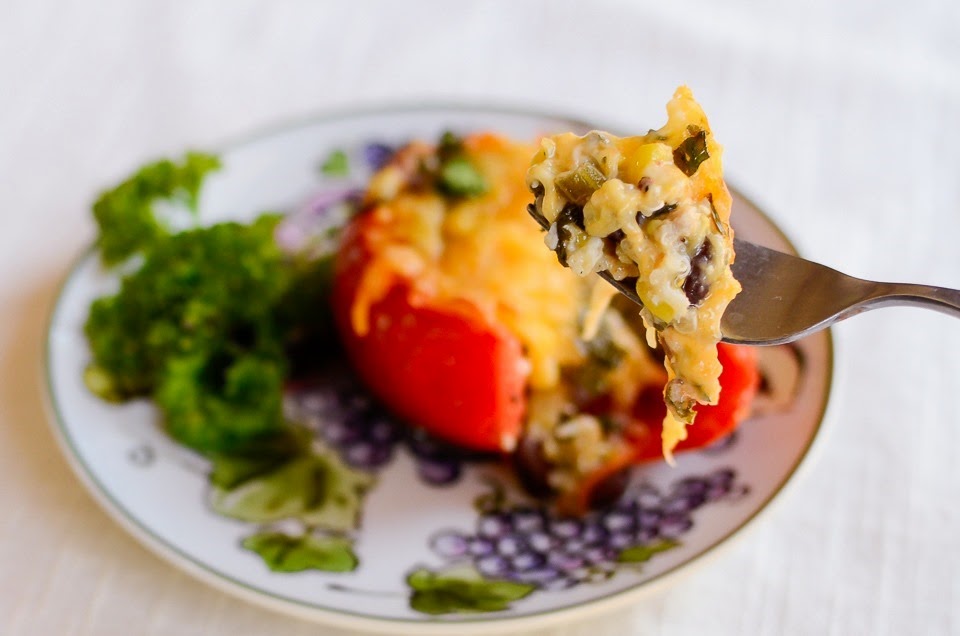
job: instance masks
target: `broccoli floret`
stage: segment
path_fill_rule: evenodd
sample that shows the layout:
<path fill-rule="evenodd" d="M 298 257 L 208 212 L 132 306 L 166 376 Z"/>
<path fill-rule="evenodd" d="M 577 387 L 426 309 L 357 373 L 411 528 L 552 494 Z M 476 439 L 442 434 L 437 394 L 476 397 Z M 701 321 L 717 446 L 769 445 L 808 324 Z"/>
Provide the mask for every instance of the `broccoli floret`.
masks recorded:
<path fill-rule="evenodd" d="M 147 166 L 99 199 L 93 211 L 101 228 L 98 243 L 104 264 L 125 262 L 128 270 L 117 293 L 94 301 L 84 329 L 94 358 L 83 376 L 90 391 L 107 400 L 122 401 L 138 396 L 151 396 L 162 412 L 165 429 L 179 442 L 212 456 L 241 453 L 285 440 L 291 432 L 284 420 L 282 406 L 283 386 L 290 373 L 307 372 L 336 350 L 332 323 L 327 313 L 333 258 L 315 259 L 283 253 L 274 238 L 280 216 L 266 214 L 247 224 L 226 222 L 176 233 L 155 216 L 152 206 L 160 200 L 181 202 L 194 209 L 204 176 L 221 164 L 215 156 L 191 153 L 179 164 L 164 160 Z"/>
<path fill-rule="evenodd" d="M 277 216 L 264 216 L 250 225 L 224 223 L 171 236 L 157 243 L 140 268 L 123 278 L 119 294 L 101 298 L 93 303 L 85 329 L 93 351 L 95 365 L 115 378 L 115 389 L 119 395 L 130 396 L 146 393 L 154 388 L 156 375 L 164 360 L 172 355 L 222 348 L 228 340 L 239 340 L 238 346 L 253 346 L 257 341 L 277 339 L 272 319 L 273 305 L 284 293 L 290 281 L 290 271 L 272 238 Z"/>
<path fill-rule="evenodd" d="M 93 206 L 93 213 L 99 227 L 99 236 L 97 242 L 102 261 L 106 266 L 119 263 L 133 255 L 149 249 L 170 232 L 167 223 L 156 215 L 153 204 L 160 199 L 183 204 L 195 215 L 200 187 L 207 174 L 218 169 L 221 165 L 218 157 L 208 154 L 191 152 L 186 154 L 180 164 L 166 159 L 145 165 L 134 175 L 113 189 L 102 194 Z"/>
<path fill-rule="evenodd" d="M 282 393 L 285 365 L 277 351 L 271 354 L 243 352 L 235 357 L 223 351 L 213 351 L 178 356 L 168 359 L 161 372 L 154 397 L 165 416 L 165 426 L 169 434 L 182 443 L 202 452 L 216 452 L 227 453 L 240 451 L 258 439 L 268 439 L 283 428 Z"/>
<path fill-rule="evenodd" d="M 277 303 L 291 288 L 294 270 L 272 239 L 278 216 L 263 216 L 251 224 L 223 223 L 166 237 L 154 244 L 140 268 L 123 279 L 120 292 L 94 302 L 85 329 L 94 356 L 86 375 L 88 387 L 106 399 L 118 400 L 152 394 L 165 416 L 165 424 L 170 434 L 185 444 L 205 452 L 224 451 L 280 428 L 283 424 L 281 399 L 286 367 L 283 351 L 287 327 L 277 321 Z"/>

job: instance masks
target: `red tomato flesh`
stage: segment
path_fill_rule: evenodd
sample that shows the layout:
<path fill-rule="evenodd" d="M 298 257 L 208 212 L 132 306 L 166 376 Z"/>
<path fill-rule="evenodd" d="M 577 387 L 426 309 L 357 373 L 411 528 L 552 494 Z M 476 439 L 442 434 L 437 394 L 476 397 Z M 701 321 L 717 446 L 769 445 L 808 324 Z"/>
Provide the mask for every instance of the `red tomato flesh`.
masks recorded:
<path fill-rule="evenodd" d="M 714 405 L 699 405 L 694 423 L 687 428 L 687 438 L 678 444 L 675 453 L 705 447 L 717 441 L 734 430 L 738 424 L 747 414 L 759 384 L 756 349 L 750 347 L 718 343 L 718 358 L 723 368 L 720 378 L 721 391 L 718 403 Z M 638 461 L 661 459 L 663 455 L 661 441 L 662 421 L 666 412 L 662 394 L 662 387 L 650 387 L 642 392 L 635 403 L 634 412 L 637 419 L 634 426 L 628 433 L 634 448 L 634 459 Z"/>
<path fill-rule="evenodd" d="M 371 238 L 376 232 L 376 218 L 368 212 L 349 225 L 337 257 L 333 302 L 338 328 L 352 365 L 372 392 L 397 414 L 438 437 L 459 446 L 482 451 L 512 451 L 519 436 L 525 407 L 525 374 L 521 342 L 500 325 L 492 324 L 472 305 L 464 301 L 439 301 L 416 297 L 409 282 L 397 276 L 384 295 L 369 306 L 367 333 L 358 334 L 351 315 L 364 275 L 372 260 Z"/>

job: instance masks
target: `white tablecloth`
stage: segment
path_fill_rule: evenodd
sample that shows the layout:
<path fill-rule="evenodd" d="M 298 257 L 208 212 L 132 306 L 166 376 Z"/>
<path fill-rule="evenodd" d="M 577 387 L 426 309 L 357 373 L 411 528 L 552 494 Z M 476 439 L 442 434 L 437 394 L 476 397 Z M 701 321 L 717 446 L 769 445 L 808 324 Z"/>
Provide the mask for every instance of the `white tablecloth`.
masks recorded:
<path fill-rule="evenodd" d="M 0 0 L 0 634 L 295 634 L 334 633 L 244 604 L 189 578 L 147 552 L 111 522 L 70 473 L 45 425 L 38 379 L 42 331 L 58 281 L 94 232 L 86 206 L 95 192 L 149 158 L 211 144 L 287 118 L 350 105 L 445 100 L 537 106 L 640 131 L 661 122 L 663 103 L 680 82 L 693 86 L 726 150 L 728 177 L 764 205 L 807 255 L 858 276 L 960 286 L 960 4 L 951 1 L 679 2 L 314 2 L 235 0 L 72 2 Z M 828 433 L 812 466 L 745 538 L 672 587 L 615 616 L 550 632 L 554 634 L 960 634 L 960 321 L 927 311 L 892 309 L 861 316 L 837 328 L 837 384 Z"/>

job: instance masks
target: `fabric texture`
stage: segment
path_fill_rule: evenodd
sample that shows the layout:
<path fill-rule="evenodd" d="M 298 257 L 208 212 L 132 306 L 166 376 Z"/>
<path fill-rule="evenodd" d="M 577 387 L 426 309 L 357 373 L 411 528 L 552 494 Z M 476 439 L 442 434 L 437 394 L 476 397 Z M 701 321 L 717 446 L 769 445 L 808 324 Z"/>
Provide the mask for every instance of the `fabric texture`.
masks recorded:
<path fill-rule="evenodd" d="M 663 105 L 678 83 L 692 86 L 726 152 L 727 177 L 773 215 L 805 255 L 857 276 L 960 287 L 960 37 L 960 4 L 943 0 L 817 0 L 805 3 L 691 0 L 658 3 L 598 1 L 462 2 L 321 2 L 284 0 L 104 1 L 0 0 L 0 511 L 0 634 L 215 635 L 339 633 L 259 609 L 203 585 L 150 554 L 109 520 L 74 478 L 46 427 L 39 377 L 45 319 L 63 275 L 94 234 L 87 206 L 98 191 L 149 158 L 211 145 L 284 120 L 348 106 L 448 101 L 533 106 L 641 132 L 664 121 Z M 808 468 L 743 538 L 668 588 L 617 614 L 543 633 L 551 636 L 645 634 L 960 634 L 960 357 L 960 320 L 931 312 L 891 308 L 855 318 L 836 328 L 836 384 L 827 432 Z"/>

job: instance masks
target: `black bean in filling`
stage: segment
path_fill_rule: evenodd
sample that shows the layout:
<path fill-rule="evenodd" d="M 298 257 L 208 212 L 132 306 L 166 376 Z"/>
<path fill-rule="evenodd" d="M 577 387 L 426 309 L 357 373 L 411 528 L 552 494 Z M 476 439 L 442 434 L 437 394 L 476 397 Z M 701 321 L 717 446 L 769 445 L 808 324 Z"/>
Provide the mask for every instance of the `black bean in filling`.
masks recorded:
<path fill-rule="evenodd" d="M 556 218 L 555 223 L 557 228 L 558 242 L 556 252 L 559 260 L 562 265 L 567 266 L 566 243 L 573 237 L 573 233 L 569 226 L 575 226 L 581 230 L 584 230 L 584 215 L 582 207 L 571 203 L 567 203 Z"/>
<path fill-rule="evenodd" d="M 691 261 L 691 271 L 685 280 L 683 285 L 683 289 L 690 303 L 695 306 L 699 306 L 703 302 L 709 291 L 709 287 L 705 279 L 706 275 L 705 269 L 712 257 L 712 245 L 709 239 L 705 239 L 698 247 Z"/>
<path fill-rule="evenodd" d="M 620 243 L 625 237 L 625 233 L 619 229 L 603 238 L 603 249 L 604 253 L 614 259 L 619 259 L 617 249 Z"/>
<path fill-rule="evenodd" d="M 534 496 L 539 497 L 549 496 L 553 490 L 549 483 L 548 478 L 552 466 L 545 454 L 542 442 L 527 436 L 522 436 L 516 450 L 512 456 L 514 467 L 517 475 L 527 492 Z"/>
<path fill-rule="evenodd" d="M 584 215 L 583 208 L 577 204 L 567 203 L 557 217 L 556 222 L 560 228 L 572 223 L 582 230 L 584 229 Z"/>
<path fill-rule="evenodd" d="M 588 507 L 594 510 L 606 508 L 614 504 L 619 500 L 626 490 L 629 483 L 632 470 L 632 466 L 628 466 L 605 477 L 598 482 L 589 493 L 588 503 Z"/>

